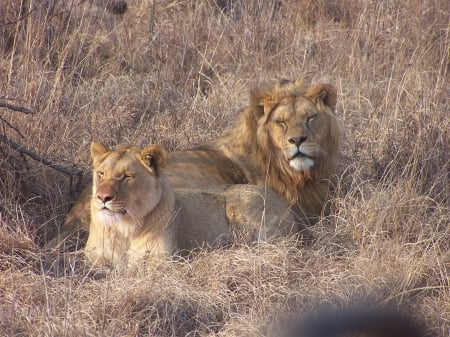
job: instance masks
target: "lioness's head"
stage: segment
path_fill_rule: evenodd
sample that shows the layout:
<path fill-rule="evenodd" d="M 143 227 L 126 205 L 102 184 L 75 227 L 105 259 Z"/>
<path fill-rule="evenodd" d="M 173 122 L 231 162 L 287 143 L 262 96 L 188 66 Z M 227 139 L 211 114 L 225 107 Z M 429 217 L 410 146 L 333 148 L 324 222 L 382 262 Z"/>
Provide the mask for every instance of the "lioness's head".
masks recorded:
<path fill-rule="evenodd" d="M 155 208 L 161 198 L 162 182 L 160 171 L 165 164 L 167 155 L 164 149 L 157 145 L 149 145 L 143 149 L 136 146 L 119 146 L 111 150 L 99 142 L 95 141 L 91 145 L 91 154 L 93 162 L 93 186 L 91 204 L 91 215 L 96 223 L 115 228 L 119 232 L 126 236 L 131 234 L 143 226 L 144 216 Z"/>
<path fill-rule="evenodd" d="M 311 177 L 325 170 L 334 171 L 338 153 L 339 129 L 334 113 L 337 97 L 336 90 L 331 84 L 323 84 L 307 87 L 301 79 L 294 82 L 269 81 L 260 85 L 251 92 L 251 102 L 257 123 L 257 131 L 258 145 L 267 147 L 264 151 L 274 157 L 270 161 L 277 160 L 279 168 L 288 167 L 295 172 L 299 172 L 306 177 Z"/>

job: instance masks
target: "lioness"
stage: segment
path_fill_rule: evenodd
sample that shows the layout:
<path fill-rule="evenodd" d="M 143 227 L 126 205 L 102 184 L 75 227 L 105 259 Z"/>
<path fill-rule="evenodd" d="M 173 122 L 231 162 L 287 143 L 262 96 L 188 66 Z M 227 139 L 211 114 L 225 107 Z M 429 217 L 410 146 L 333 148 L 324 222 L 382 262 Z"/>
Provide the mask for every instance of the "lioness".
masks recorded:
<path fill-rule="evenodd" d="M 89 235 L 85 250 L 87 257 L 92 264 L 119 266 L 131 264 L 145 256 L 158 259 L 168 254 L 183 250 L 189 250 L 201 246 L 212 246 L 226 242 L 231 239 L 247 242 L 271 239 L 276 236 L 297 233 L 301 230 L 301 224 L 282 197 L 276 193 L 255 185 L 242 185 L 222 186 L 207 190 L 173 190 L 169 181 L 161 171 L 166 162 L 166 153 L 163 148 L 157 145 L 150 145 L 142 149 L 136 146 L 120 146 L 110 150 L 97 141 L 90 144 L 93 163 L 93 186 L 90 201 L 91 218 Z"/>
<path fill-rule="evenodd" d="M 234 127 L 223 136 L 208 144 L 189 150 L 173 152 L 168 154 L 168 164 L 165 171 L 169 180 L 175 188 L 204 188 L 226 184 L 252 184 L 266 187 L 283 195 L 288 203 L 293 205 L 307 223 L 314 224 L 322 212 L 328 196 L 331 176 L 335 173 L 339 157 L 339 126 L 334 112 L 337 96 L 336 89 L 329 84 L 310 85 L 307 80 L 299 79 L 295 81 L 265 81 L 253 87 L 250 91 L 249 105 L 238 119 Z M 88 228 L 89 218 L 90 188 L 86 188 L 68 215 L 58 239 L 53 242 L 60 242 L 76 230 Z"/>

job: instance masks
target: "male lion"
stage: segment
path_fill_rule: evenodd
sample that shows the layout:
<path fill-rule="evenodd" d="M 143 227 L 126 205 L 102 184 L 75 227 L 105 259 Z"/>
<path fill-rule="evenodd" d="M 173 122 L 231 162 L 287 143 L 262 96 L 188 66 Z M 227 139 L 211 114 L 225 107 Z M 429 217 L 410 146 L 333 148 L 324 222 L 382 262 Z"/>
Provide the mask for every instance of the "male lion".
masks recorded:
<path fill-rule="evenodd" d="M 250 90 L 250 106 L 241 114 L 235 126 L 228 133 L 209 144 L 185 151 L 175 152 L 170 155 L 166 172 L 169 179 L 174 187 L 188 187 L 203 188 L 208 186 L 224 184 L 254 184 L 268 187 L 283 195 L 289 203 L 294 204 L 304 219 L 313 224 L 320 215 L 327 198 L 330 178 L 336 171 L 339 155 L 339 128 L 334 112 L 337 96 L 335 88 L 329 84 L 323 84 L 307 87 L 303 78 L 294 82 L 266 81 Z"/>
<path fill-rule="evenodd" d="M 307 80 L 299 79 L 295 81 L 283 81 L 273 80 L 265 81 L 253 87 L 250 91 L 249 105 L 239 117 L 234 127 L 221 137 L 208 144 L 188 150 L 169 153 L 166 174 L 173 187 L 202 189 L 213 186 L 227 184 L 250 184 L 264 186 L 283 195 L 288 203 L 293 205 L 306 222 L 314 224 L 322 212 L 327 199 L 331 176 L 335 173 L 339 157 L 339 127 L 334 112 L 337 98 L 336 89 L 330 84 L 309 85 Z M 87 229 L 89 222 L 90 187 L 84 191 L 67 217 L 59 238 L 55 241 L 61 241 L 78 229 Z"/>
<path fill-rule="evenodd" d="M 93 163 L 93 186 L 90 200 L 91 218 L 89 235 L 85 250 L 88 259 L 93 265 L 101 264 L 113 266 L 122 266 L 135 263 L 139 259 L 145 256 L 156 259 L 178 251 L 191 250 L 200 246 L 212 246 L 225 243 L 230 239 L 247 242 L 266 240 L 277 236 L 300 232 L 301 225 L 283 198 L 276 193 L 255 185 L 242 185 L 222 186 L 207 190 L 173 190 L 168 180 L 161 171 L 166 162 L 166 153 L 163 148 L 157 145 L 150 145 L 142 149 L 136 146 L 120 146 L 110 150 L 97 141 L 90 144 Z"/>

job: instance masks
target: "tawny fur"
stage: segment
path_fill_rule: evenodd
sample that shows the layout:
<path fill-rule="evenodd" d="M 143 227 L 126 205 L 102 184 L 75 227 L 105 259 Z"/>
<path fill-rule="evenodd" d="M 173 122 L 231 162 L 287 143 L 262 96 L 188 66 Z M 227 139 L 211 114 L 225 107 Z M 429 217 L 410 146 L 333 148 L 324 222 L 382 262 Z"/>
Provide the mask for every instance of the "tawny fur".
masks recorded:
<path fill-rule="evenodd" d="M 296 215 L 281 196 L 274 192 L 255 185 L 243 185 L 221 186 L 205 190 L 180 189 L 173 190 L 168 180 L 161 171 L 166 161 L 165 151 L 160 146 L 150 145 L 143 149 L 133 146 L 121 146 L 109 151 L 102 143 L 93 142 L 91 148 L 93 160 L 93 186 L 90 200 L 91 212 L 90 231 L 85 251 L 89 261 L 94 265 L 124 266 L 135 263 L 144 257 L 151 259 L 161 259 L 176 252 L 191 250 L 197 247 L 209 247 L 227 243 L 264 241 L 277 237 L 301 232 L 304 228 Z"/>

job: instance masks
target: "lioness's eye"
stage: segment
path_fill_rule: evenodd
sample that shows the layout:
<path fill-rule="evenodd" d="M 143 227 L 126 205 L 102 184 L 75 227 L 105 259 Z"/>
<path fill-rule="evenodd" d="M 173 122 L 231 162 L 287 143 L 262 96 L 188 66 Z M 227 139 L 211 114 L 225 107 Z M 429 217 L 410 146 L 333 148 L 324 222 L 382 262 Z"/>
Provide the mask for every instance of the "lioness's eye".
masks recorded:
<path fill-rule="evenodd" d="M 104 177 L 104 172 L 98 171 L 97 170 L 97 174 L 98 178 L 103 179 Z"/>
<path fill-rule="evenodd" d="M 284 127 L 286 126 L 286 122 L 283 120 L 278 119 L 274 121 L 276 122 L 274 123 L 276 123 Z"/>

